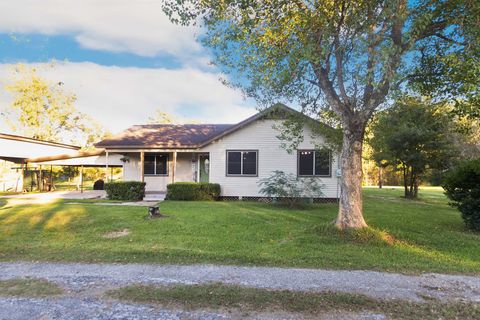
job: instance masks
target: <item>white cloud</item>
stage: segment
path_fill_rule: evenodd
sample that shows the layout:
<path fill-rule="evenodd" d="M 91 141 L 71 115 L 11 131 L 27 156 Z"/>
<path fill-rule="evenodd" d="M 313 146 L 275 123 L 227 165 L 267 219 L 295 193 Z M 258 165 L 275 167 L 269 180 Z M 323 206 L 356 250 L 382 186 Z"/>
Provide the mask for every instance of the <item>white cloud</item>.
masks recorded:
<path fill-rule="evenodd" d="M 255 108 L 243 100 L 240 93 L 223 85 L 218 79 L 219 75 L 191 68 L 185 68 L 173 70 L 165 69 L 130 68 L 105 66 L 88 62 L 78 63 L 65 62 L 56 64 L 53 68 L 46 64 L 35 64 L 39 73 L 49 80 L 56 82 L 63 81 L 65 89 L 76 94 L 78 99 L 76 105 L 79 110 L 89 114 L 113 132 L 118 132 L 134 124 L 146 123 L 148 118 L 158 108 L 185 121 L 194 120 L 206 123 L 236 123 L 255 113 Z M 10 105 L 12 97 L 3 89 L 4 82 L 12 78 L 11 65 L 0 64 L 0 107 Z M 0 132 L 6 131 L 5 124 L 0 124 Z"/>
<path fill-rule="evenodd" d="M 155 56 L 161 54 L 170 54 L 184 60 L 190 60 L 201 53 L 201 47 L 195 40 L 195 33 L 199 31 L 192 27 L 184 27 L 172 24 L 163 12 L 161 6 L 161 1 L 147 0 L 80 0 L 12 0 L 0 2 L 0 32 L 9 33 L 36 33 L 48 35 L 73 35 L 77 42 L 85 48 L 118 52 L 128 52 L 143 56 Z"/>

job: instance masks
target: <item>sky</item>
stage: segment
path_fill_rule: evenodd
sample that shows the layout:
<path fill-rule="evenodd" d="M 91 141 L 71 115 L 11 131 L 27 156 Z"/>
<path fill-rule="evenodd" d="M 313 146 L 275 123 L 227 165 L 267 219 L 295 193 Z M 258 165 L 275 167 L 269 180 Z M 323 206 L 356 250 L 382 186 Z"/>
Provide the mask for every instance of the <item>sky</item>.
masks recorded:
<path fill-rule="evenodd" d="M 77 109 L 92 116 L 114 134 L 132 125 L 146 123 L 158 108 L 182 122 L 219 123 L 236 123 L 256 112 L 254 101 L 244 100 L 239 91 L 225 86 L 218 79 L 223 76 L 211 65 L 209 52 L 196 40 L 202 31 L 197 28 L 177 26 L 171 23 L 161 10 L 161 0 L 79 0 L 0 0 L 0 110 L 9 107 L 13 98 L 3 87 L 14 79 L 13 67 L 19 63 L 35 67 L 40 75 L 54 83 L 63 82 L 65 91 L 74 93 L 77 97 L 76 105 Z M 0 119 L 0 132 L 12 133 L 4 121 Z"/>

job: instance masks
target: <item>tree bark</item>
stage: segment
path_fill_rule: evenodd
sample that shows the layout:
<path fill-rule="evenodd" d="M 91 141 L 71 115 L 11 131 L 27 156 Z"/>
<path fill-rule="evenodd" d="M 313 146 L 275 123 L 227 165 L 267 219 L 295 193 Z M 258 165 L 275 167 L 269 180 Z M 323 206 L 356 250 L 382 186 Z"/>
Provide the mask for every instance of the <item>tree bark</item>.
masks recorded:
<path fill-rule="evenodd" d="M 414 185 L 414 199 L 418 199 L 418 193 L 419 183 L 417 175 L 415 178 Z"/>
<path fill-rule="evenodd" d="M 340 229 L 353 228 L 362 228 L 367 226 L 363 216 L 362 185 L 362 149 L 364 130 L 364 125 L 358 125 L 352 130 L 344 126 L 341 167 L 342 171 L 340 200 L 339 212 L 334 225 Z"/>
<path fill-rule="evenodd" d="M 379 180 L 378 185 L 379 189 L 382 189 L 383 187 L 383 167 L 381 166 L 379 166 L 379 174 L 378 178 Z"/>

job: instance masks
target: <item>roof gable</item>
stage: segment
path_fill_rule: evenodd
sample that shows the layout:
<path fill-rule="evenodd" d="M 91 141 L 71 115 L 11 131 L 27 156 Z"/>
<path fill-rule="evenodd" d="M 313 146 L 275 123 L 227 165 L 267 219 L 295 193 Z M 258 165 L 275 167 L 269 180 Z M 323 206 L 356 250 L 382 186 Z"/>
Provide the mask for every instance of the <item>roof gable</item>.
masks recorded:
<path fill-rule="evenodd" d="M 285 119 L 291 114 L 316 122 L 315 120 L 301 113 L 282 104 L 276 104 L 271 107 L 264 110 L 244 120 L 237 124 L 195 124 L 175 125 L 169 124 L 147 125 L 139 125 L 133 126 L 118 135 L 103 140 L 94 146 L 104 148 L 136 149 L 134 148 L 182 149 L 201 148 L 223 137 L 243 128 L 260 119 Z"/>

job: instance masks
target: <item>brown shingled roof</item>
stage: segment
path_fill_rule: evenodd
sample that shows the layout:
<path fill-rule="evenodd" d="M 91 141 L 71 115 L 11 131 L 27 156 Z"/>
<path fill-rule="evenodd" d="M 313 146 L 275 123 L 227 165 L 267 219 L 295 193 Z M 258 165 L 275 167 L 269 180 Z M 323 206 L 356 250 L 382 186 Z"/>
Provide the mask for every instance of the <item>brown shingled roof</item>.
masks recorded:
<path fill-rule="evenodd" d="M 236 124 L 195 124 L 175 125 L 169 124 L 147 125 L 137 125 L 130 128 L 120 134 L 97 143 L 95 146 L 101 148 L 159 148 L 166 149 L 173 148 L 185 149 L 202 147 L 208 144 L 242 128 L 257 120 L 272 114 L 276 114 L 275 118 L 285 118 L 285 113 L 289 113 L 303 117 L 309 121 L 313 121 L 322 125 L 326 125 L 280 103 L 278 103 Z"/>
<path fill-rule="evenodd" d="M 187 124 L 183 125 L 161 124 L 153 125 L 136 125 L 131 127 L 118 135 L 106 139 L 96 144 L 96 147 L 106 148 L 112 148 L 116 147 L 123 148 L 195 148 L 212 139 L 224 132 L 235 126 L 231 124 Z"/>

